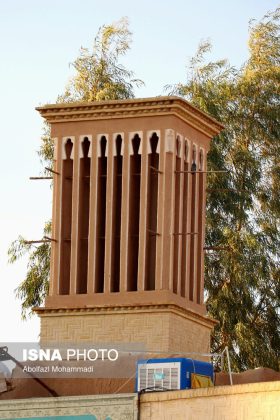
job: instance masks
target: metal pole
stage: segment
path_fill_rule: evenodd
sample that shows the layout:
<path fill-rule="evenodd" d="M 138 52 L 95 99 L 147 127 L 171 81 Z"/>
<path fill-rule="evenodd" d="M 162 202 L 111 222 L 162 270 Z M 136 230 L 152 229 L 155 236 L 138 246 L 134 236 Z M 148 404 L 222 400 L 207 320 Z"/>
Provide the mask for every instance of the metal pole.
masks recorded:
<path fill-rule="evenodd" d="M 230 385 L 233 385 L 232 374 L 230 360 L 228 346 L 226 346 L 225 349 L 227 357 L 228 364 L 228 368 L 230 380 Z"/>
<path fill-rule="evenodd" d="M 224 369 L 224 349 L 223 352 L 221 354 L 221 371 L 225 370 Z"/>

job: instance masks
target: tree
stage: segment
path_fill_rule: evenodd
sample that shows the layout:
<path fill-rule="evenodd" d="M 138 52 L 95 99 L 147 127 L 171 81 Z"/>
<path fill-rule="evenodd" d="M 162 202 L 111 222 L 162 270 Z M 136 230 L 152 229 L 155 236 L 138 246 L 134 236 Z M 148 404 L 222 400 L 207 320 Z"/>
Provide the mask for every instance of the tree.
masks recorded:
<path fill-rule="evenodd" d="M 280 342 L 280 271 L 279 262 L 280 232 L 279 228 L 280 204 L 278 189 L 280 174 L 279 113 L 279 9 L 265 16 L 260 22 L 250 22 L 249 59 L 239 68 L 231 67 L 226 60 L 206 63 L 206 55 L 211 49 L 209 42 L 202 43 L 195 57 L 191 60 L 186 82 L 168 88 L 170 93 L 180 95 L 225 124 L 226 129 L 212 141 L 208 159 L 209 170 L 228 170 L 227 174 L 208 174 L 207 224 L 206 245 L 226 248 L 218 252 L 206 253 L 206 301 L 209 314 L 219 321 L 212 338 L 212 351 L 217 352 L 228 346 L 232 356 L 233 366 L 237 371 L 264 365 L 279 370 Z M 133 75 L 119 65 L 118 59 L 129 47 L 130 34 L 125 20 L 114 25 L 101 28 L 95 41 L 93 51 L 82 50 L 80 57 L 73 63 L 76 73 L 59 101 L 112 99 L 133 97 L 133 88 L 139 81 L 131 79 Z M 34 305 L 41 303 L 47 288 L 47 258 L 41 258 L 48 253 L 39 247 L 33 259 L 31 253 L 29 270 L 26 277 L 17 291 L 23 302 L 24 315 Z M 10 250 L 10 257 L 15 260 L 31 249 L 24 243 L 15 242 Z M 40 155 L 52 161 L 52 145 L 47 131 L 44 135 Z"/>
<path fill-rule="evenodd" d="M 9 251 L 11 264 L 28 252 L 29 258 L 26 276 L 25 278 L 16 290 L 16 295 L 22 302 L 22 317 L 26 319 L 26 315 L 30 313 L 30 309 L 35 306 L 40 306 L 43 302 L 45 297 L 48 292 L 49 288 L 50 260 L 50 246 L 48 242 L 46 242 L 32 250 L 32 244 L 27 242 L 21 235 L 17 240 L 13 242 Z M 50 235 L 51 231 L 51 222 L 46 222 L 44 229 L 44 235 Z"/>
<path fill-rule="evenodd" d="M 94 41 L 92 51 L 86 48 L 81 48 L 80 55 L 72 64 L 75 70 L 75 74 L 66 87 L 64 94 L 59 96 L 57 100 L 58 103 L 64 102 L 83 101 L 87 102 L 104 100 L 134 98 L 133 87 L 143 85 L 142 81 L 134 78 L 133 72 L 126 69 L 120 62 L 120 58 L 126 54 L 130 48 L 131 42 L 131 35 L 127 18 L 123 18 L 110 25 L 105 25 L 100 28 Z M 16 290 L 16 296 L 22 300 L 22 317 L 25 318 L 32 313 L 32 307 L 41 305 L 48 291 L 50 263 L 50 244 L 46 241 L 37 247 L 20 236 L 10 246 L 8 252 L 9 260 L 12 264 L 27 253 L 29 258 L 26 276 Z M 45 166 L 51 167 L 53 160 L 53 145 L 50 135 L 49 125 L 44 124 L 39 155 Z M 44 236 L 51 233 L 51 222 L 47 222 L 44 229 Z"/>
<path fill-rule="evenodd" d="M 134 79 L 134 73 L 123 66 L 120 62 L 120 58 L 126 54 L 130 48 L 132 34 L 129 30 L 128 18 L 124 17 L 111 25 L 104 25 L 99 29 L 94 41 L 92 50 L 82 47 L 78 58 L 71 65 L 75 68 L 75 73 L 67 85 L 63 94 L 58 96 L 57 103 L 64 103 L 78 101 L 90 102 L 95 101 L 134 98 L 134 88 L 143 85 L 143 81 L 139 79 Z M 45 163 L 52 166 L 53 152 L 53 145 L 49 133 L 49 127 L 45 124 L 39 154 Z"/>
<path fill-rule="evenodd" d="M 259 22 L 250 22 L 249 60 L 238 69 L 229 66 L 226 60 L 205 63 L 205 55 L 212 49 L 208 41 L 201 44 L 195 57 L 191 60 L 187 83 L 174 85 L 170 93 L 181 95 L 225 124 L 226 129 L 212 141 L 208 160 L 209 170 L 228 170 L 227 174 L 209 174 L 208 179 L 207 222 L 206 247 L 216 246 L 227 249 L 206 253 L 206 277 L 205 282 L 208 313 L 219 321 L 212 337 L 212 351 L 218 352 L 228 346 L 231 352 L 234 369 L 241 370 L 263 366 L 280 370 L 280 269 L 279 260 L 280 238 L 280 202 L 278 186 L 280 182 L 279 105 L 279 88 L 280 70 L 279 10 L 268 14 Z"/>

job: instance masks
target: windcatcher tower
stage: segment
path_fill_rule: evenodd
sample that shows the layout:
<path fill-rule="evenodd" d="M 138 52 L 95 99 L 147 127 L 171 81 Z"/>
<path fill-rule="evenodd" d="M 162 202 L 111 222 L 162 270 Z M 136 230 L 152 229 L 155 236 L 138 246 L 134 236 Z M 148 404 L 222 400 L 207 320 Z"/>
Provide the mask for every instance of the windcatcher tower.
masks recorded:
<path fill-rule="evenodd" d="M 54 143 L 54 184 L 50 291 L 43 308 L 35 308 L 41 319 L 41 342 L 102 342 L 143 343 L 148 350 L 172 352 L 209 352 L 210 331 L 215 322 L 205 316 L 203 271 L 204 255 L 206 161 L 210 139 L 221 131 L 222 125 L 184 100 L 177 97 L 160 97 L 144 99 L 48 105 L 37 109 L 51 125 L 51 133 Z"/>

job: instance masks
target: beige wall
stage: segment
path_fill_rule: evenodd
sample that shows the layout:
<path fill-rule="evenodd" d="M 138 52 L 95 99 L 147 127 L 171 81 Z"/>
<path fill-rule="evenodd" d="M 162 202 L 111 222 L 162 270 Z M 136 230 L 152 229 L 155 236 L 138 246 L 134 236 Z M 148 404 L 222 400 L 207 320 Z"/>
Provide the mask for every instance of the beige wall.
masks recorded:
<path fill-rule="evenodd" d="M 30 417 L 57 416 L 76 416 L 90 414 L 95 416 L 99 420 L 103 420 L 111 418 L 113 420 L 137 420 L 137 396 L 134 394 L 117 394 L 115 395 L 91 396 L 68 397 L 50 398 L 37 398 L 29 399 L 0 401 L 0 419 L 10 419 Z"/>
<path fill-rule="evenodd" d="M 145 350 L 169 352 L 186 352 L 209 353 L 210 334 L 212 326 L 211 320 L 188 311 L 169 306 L 161 308 L 159 306 L 148 308 L 120 308 L 91 311 L 62 311 L 41 314 L 41 334 L 40 338 L 41 344 L 65 342 L 75 342 L 80 343 L 84 342 L 103 343 L 136 343 L 144 345 Z"/>
<path fill-rule="evenodd" d="M 229 386 L 224 386 L 205 389 L 186 391 L 176 391 L 164 393 L 160 393 L 146 394 L 141 397 L 141 420 L 229 420 L 279 420 L 280 416 L 280 381 L 276 382 L 269 382 Z"/>
<path fill-rule="evenodd" d="M 280 411 L 280 381 L 275 382 L 268 382 L 229 386 L 223 386 L 212 388 L 184 391 L 162 392 L 141 395 L 140 420 L 274 420 L 278 420 Z M 9 419 L 42 416 L 61 416 L 91 414 L 96 416 L 98 420 L 104 420 L 107 416 L 114 420 L 137 420 L 137 394 L 108 394 L 108 395 L 49 398 L 40 398 L 0 401 L 0 419 Z"/>

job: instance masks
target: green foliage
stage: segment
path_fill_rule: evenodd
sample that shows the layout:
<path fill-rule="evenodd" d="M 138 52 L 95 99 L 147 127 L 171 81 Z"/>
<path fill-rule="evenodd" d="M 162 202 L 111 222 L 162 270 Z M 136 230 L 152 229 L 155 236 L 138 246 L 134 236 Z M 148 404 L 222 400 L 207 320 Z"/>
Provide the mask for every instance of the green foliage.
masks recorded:
<path fill-rule="evenodd" d="M 22 315 L 23 319 L 32 314 L 31 309 L 35 306 L 40 306 L 43 302 L 44 298 L 48 292 L 49 284 L 50 260 L 50 256 L 51 248 L 50 243 L 46 242 L 38 246 L 28 243 L 21 235 L 17 240 L 12 243 L 8 251 L 9 262 L 13 263 L 27 253 L 29 258 L 26 276 L 16 290 L 16 295 L 22 302 Z M 51 235 L 51 221 L 45 224 L 44 235 Z"/>
<path fill-rule="evenodd" d="M 50 133 L 50 126 L 45 120 L 44 122 L 43 129 L 43 133 L 41 137 L 41 143 L 40 148 L 38 154 L 41 158 L 41 162 L 48 167 L 52 168 L 53 164 L 53 160 L 54 146 Z"/>
<path fill-rule="evenodd" d="M 131 43 L 131 34 L 127 18 L 123 18 L 118 21 L 109 25 L 104 25 L 100 27 L 94 41 L 91 52 L 88 48 L 81 48 L 79 57 L 72 64 L 76 72 L 67 85 L 63 94 L 58 96 L 57 103 L 64 103 L 76 101 L 92 102 L 93 101 L 110 100 L 134 98 L 134 88 L 144 84 L 142 80 L 134 78 L 134 73 L 123 66 L 119 60 L 123 56 L 129 51 Z M 41 139 L 41 145 L 39 155 L 46 164 L 51 168 L 53 157 L 53 144 L 50 135 L 50 126 L 45 122 Z"/>
<path fill-rule="evenodd" d="M 119 61 L 120 57 L 126 54 L 130 48 L 131 40 L 131 33 L 128 28 L 128 22 L 127 18 L 122 18 L 121 20 L 110 25 L 105 25 L 100 28 L 94 42 L 92 51 L 86 48 L 81 48 L 80 55 L 72 64 L 76 72 L 74 77 L 72 78 L 67 86 L 64 94 L 57 99 L 61 102 L 84 101 L 88 102 L 95 101 L 133 98 L 134 94 L 133 90 L 135 86 L 139 86 L 143 84 L 142 80 L 134 79 L 134 73 L 126 69 Z"/>
<path fill-rule="evenodd" d="M 260 22 L 250 22 L 249 59 L 240 69 L 231 68 L 225 60 L 209 63 L 205 62 L 205 55 L 212 49 L 208 41 L 199 46 L 197 55 L 190 61 L 190 70 L 186 83 L 174 86 L 171 92 L 181 95 L 225 124 L 226 129 L 212 141 L 211 147 L 208 157 L 209 170 L 228 170 L 227 174 L 208 174 L 207 224 L 206 246 L 228 247 L 228 251 L 210 252 L 206 254 L 206 276 L 205 281 L 208 313 L 219 321 L 212 338 L 212 351 L 221 351 L 228 345 L 233 359 L 233 367 L 237 370 L 265 366 L 280 370 L 280 270 L 279 259 L 280 237 L 280 202 L 278 186 L 280 182 L 279 103 L 279 81 L 280 77 L 279 56 L 280 52 L 279 29 L 279 9 L 265 16 Z"/>

